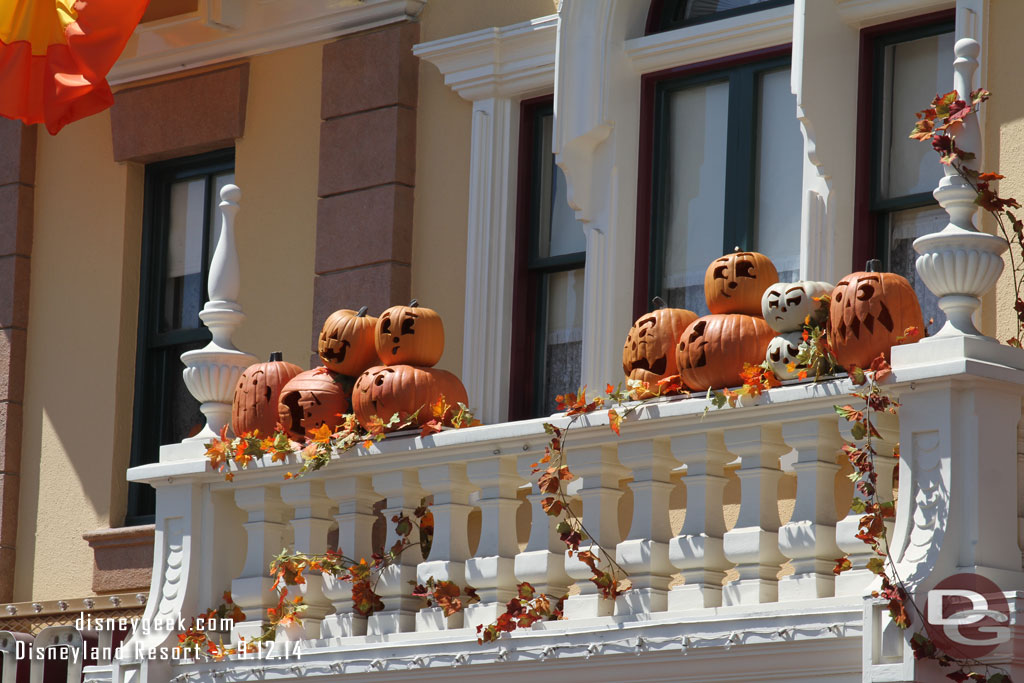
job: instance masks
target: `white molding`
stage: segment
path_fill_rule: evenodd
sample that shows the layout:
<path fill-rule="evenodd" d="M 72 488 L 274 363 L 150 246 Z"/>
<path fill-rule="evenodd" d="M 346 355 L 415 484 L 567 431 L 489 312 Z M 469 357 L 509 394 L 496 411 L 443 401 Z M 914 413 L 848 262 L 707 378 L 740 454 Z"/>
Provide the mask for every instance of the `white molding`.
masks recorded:
<path fill-rule="evenodd" d="M 554 82 L 557 15 L 551 15 L 499 28 L 489 28 L 418 44 L 413 49 L 414 54 L 438 67 L 445 79 L 445 83 L 465 99 L 472 101 L 496 97 L 519 97 L 551 91 Z"/>
<path fill-rule="evenodd" d="M 841 18 L 849 25 L 859 28 L 881 23 L 898 20 L 923 14 L 953 8 L 957 0 L 834 0 L 836 7 Z"/>
<path fill-rule="evenodd" d="M 554 83 L 557 16 L 553 15 L 499 28 L 485 29 L 415 45 L 414 54 L 438 67 L 446 82 L 458 95 L 473 102 L 468 210 L 465 314 L 462 377 L 479 418 L 488 423 L 507 420 L 510 368 L 516 196 L 519 98 L 551 91 Z"/>
<path fill-rule="evenodd" d="M 229 3 L 200 0 L 199 11 L 138 26 L 120 58 L 109 73 L 108 82 L 115 85 L 315 42 L 414 18 L 419 14 L 426 0 L 264 0 L 256 3 L 249 0 L 225 7 Z"/>
<path fill-rule="evenodd" d="M 626 53 L 630 58 L 637 73 L 647 73 L 685 64 L 690 64 L 785 44 L 791 41 L 793 29 L 793 7 L 787 5 L 669 31 L 626 40 Z"/>

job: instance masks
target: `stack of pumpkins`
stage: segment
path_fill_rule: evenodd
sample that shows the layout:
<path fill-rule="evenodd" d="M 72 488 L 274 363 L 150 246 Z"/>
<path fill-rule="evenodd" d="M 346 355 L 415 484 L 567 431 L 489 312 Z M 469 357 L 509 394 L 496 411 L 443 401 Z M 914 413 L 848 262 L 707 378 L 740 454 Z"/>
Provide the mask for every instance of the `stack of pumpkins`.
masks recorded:
<path fill-rule="evenodd" d="M 430 406 L 443 394 L 450 405 L 468 402 L 465 390 L 458 378 L 450 373 L 428 367 L 440 360 L 444 345 L 443 326 L 437 313 L 430 309 L 418 308 L 415 299 L 408 307 L 399 306 L 386 310 L 379 319 L 366 315 L 366 306 L 357 311 L 343 309 L 332 313 L 325 322 L 318 340 L 318 355 L 325 365 L 303 372 L 299 366 L 283 361 L 280 352 L 272 353 L 269 362 L 252 365 L 241 376 L 233 400 L 232 427 L 236 435 L 257 431 L 270 436 L 280 424 L 289 437 L 296 440 L 306 439 L 325 424 L 333 430 L 351 408 L 362 426 L 368 427 L 374 414 L 386 421 L 395 413 L 405 420 L 423 405 L 416 420 L 421 425 L 432 418 Z"/>
<path fill-rule="evenodd" d="M 705 274 L 705 296 L 711 315 L 700 317 L 688 310 L 666 308 L 659 298 L 654 300 L 659 309 L 640 317 L 629 331 L 623 351 L 623 369 L 627 378 L 648 383 L 652 387 L 662 379 L 678 373 L 687 388 L 697 391 L 740 385 L 744 364 L 759 365 L 765 359 L 780 380 L 796 377 L 802 368 L 795 363 L 805 322 L 819 326 L 825 323 L 826 310 L 814 299 L 832 293 L 828 315 L 827 338 L 841 368 L 857 365 L 866 369 L 879 354 L 888 358 L 891 347 L 902 342 L 907 327 L 924 328 L 917 296 L 906 279 L 896 274 L 878 272 L 879 261 L 870 261 L 865 272 L 852 273 L 834 287 L 829 283 L 808 281 L 780 284 L 776 268 L 764 254 L 738 251 L 712 261 Z"/>
<path fill-rule="evenodd" d="M 746 363 L 759 364 L 775 331 L 760 317 L 762 293 L 778 280 L 777 271 L 769 258 L 757 252 L 737 252 L 715 259 L 705 273 L 705 295 L 710 315 L 699 317 L 689 310 L 665 308 L 660 299 L 655 299 L 658 309 L 639 318 L 629 332 L 623 351 L 623 368 L 627 378 L 648 383 L 652 387 L 661 379 L 678 373 L 687 388 L 698 391 L 742 384 L 741 372 Z"/>
<path fill-rule="evenodd" d="M 833 289 L 833 284 L 817 281 L 800 281 L 792 283 L 775 282 L 765 290 L 761 302 L 761 308 L 764 319 L 778 334 L 769 342 L 766 358 L 767 363 L 777 378 L 783 380 L 796 378 L 807 367 L 797 364 L 798 349 L 803 339 L 804 323 L 820 327 L 826 320 L 828 312 L 816 299 L 829 294 Z"/>
<path fill-rule="evenodd" d="M 454 374 L 433 367 L 441 358 L 444 348 L 444 330 L 440 316 L 431 309 L 419 307 L 414 299 L 408 306 L 395 306 L 385 311 L 377 322 L 374 341 L 377 356 L 381 364 L 365 370 L 356 381 L 353 391 L 353 411 L 359 423 L 368 429 L 374 416 L 387 421 L 396 413 L 403 424 L 415 414 L 415 422 L 421 426 L 435 418 L 450 426 L 452 416 L 459 403 L 468 404 L 467 393 L 461 381 Z M 433 415 L 432 407 L 442 396 L 449 407 L 442 416 Z"/>

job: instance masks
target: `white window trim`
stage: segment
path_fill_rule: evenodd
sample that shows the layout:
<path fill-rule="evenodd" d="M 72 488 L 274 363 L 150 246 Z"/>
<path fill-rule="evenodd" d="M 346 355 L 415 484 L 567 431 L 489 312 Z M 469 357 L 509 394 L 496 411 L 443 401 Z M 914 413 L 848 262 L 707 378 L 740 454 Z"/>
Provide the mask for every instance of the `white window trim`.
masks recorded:
<path fill-rule="evenodd" d="M 559 18 L 553 15 L 505 27 L 487 29 L 420 44 L 413 48 L 416 55 L 438 67 L 449 87 L 473 104 L 467 237 L 467 266 L 462 376 L 479 417 L 485 422 L 500 422 L 508 419 L 516 218 L 519 128 L 519 103 L 522 99 L 551 92 L 554 84 L 556 27 Z"/>
<path fill-rule="evenodd" d="M 582 383 L 597 388 L 621 375 L 619 342 L 632 318 L 635 246 L 641 75 L 647 73 L 789 43 L 793 45 L 792 86 L 804 140 L 803 201 L 801 211 L 801 278 L 832 281 L 849 271 L 852 248 L 856 160 L 856 123 L 860 28 L 956 6 L 957 38 L 973 37 L 985 48 L 987 0 L 795 0 L 792 4 L 643 37 L 649 3 L 632 0 L 563 0 L 558 15 L 506 27 L 478 31 L 418 45 L 414 53 L 438 66 L 449 86 L 474 103 L 471 167 L 463 378 L 487 422 L 507 419 L 508 376 L 518 124 L 517 99 L 550 91 L 552 80 L 555 94 L 555 155 L 568 183 L 568 201 L 587 236 L 582 365 Z M 802 69 L 808 60 L 818 68 Z"/>

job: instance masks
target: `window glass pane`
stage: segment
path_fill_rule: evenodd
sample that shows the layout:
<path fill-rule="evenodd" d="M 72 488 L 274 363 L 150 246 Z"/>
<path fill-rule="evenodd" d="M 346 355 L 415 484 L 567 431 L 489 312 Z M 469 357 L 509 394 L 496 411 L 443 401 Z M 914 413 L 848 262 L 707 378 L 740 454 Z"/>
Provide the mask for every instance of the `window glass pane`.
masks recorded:
<path fill-rule="evenodd" d="M 925 108 L 937 93 L 945 93 L 952 89 L 953 33 L 946 33 L 891 45 L 886 49 L 885 60 L 886 75 L 884 97 L 882 178 L 880 186 L 883 197 L 890 198 L 932 191 L 943 173 L 931 146 L 908 138 L 917 112 Z"/>
<path fill-rule="evenodd" d="M 579 388 L 581 373 L 584 284 L 584 268 L 546 274 L 547 294 L 547 318 L 546 325 L 544 390 L 541 414 L 548 415 L 556 411 L 555 396 L 570 391 L 576 392 Z"/>
<path fill-rule="evenodd" d="M 772 0 L 688 0 L 685 4 L 685 13 L 683 19 L 688 21 L 697 19 L 720 12 L 748 7 L 770 1 Z"/>
<path fill-rule="evenodd" d="M 760 115 L 758 137 L 757 185 L 754 248 L 770 257 L 778 270 L 781 281 L 791 281 L 799 269 L 801 200 L 803 161 L 803 140 L 796 114 L 796 98 L 790 91 L 790 71 L 788 68 L 762 74 L 759 85 L 759 107 Z"/>
<path fill-rule="evenodd" d="M 586 240 L 581 224 L 575 220 L 574 213 L 567 203 L 567 184 L 562 170 L 555 165 L 554 156 L 550 151 L 553 147 L 552 140 L 553 115 L 545 115 L 541 121 L 541 159 L 551 160 L 540 164 L 539 173 L 539 226 L 538 257 L 545 257 L 584 252 L 586 248 Z"/>
<path fill-rule="evenodd" d="M 161 331 L 200 327 L 198 315 L 203 303 L 203 234 L 205 206 L 205 183 L 204 178 L 174 183 L 171 187 L 168 228 L 168 237 L 163 288 L 163 309 L 161 323 Z"/>
<path fill-rule="evenodd" d="M 707 312 L 703 289 L 703 277 L 709 262 L 722 255 L 726 181 L 726 158 L 729 85 L 726 81 L 674 91 L 668 94 L 664 138 L 667 142 L 667 163 L 663 164 L 665 196 L 665 220 L 666 232 L 662 289 L 669 306 L 686 308 L 702 315 Z"/>
<path fill-rule="evenodd" d="M 939 231 L 945 227 L 948 222 L 948 214 L 938 205 L 929 206 L 893 212 L 887 215 L 890 247 L 888 257 L 889 271 L 905 276 L 913 286 L 922 308 L 923 318 L 930 334 L 937 332 L 945 322 L 946 318 L 938 306 L 937 299 L 918 277 L 915 265 L 917 254 L 913 249 L 912 244 L 917 237 Z M 934 319 L 934 323 L 928 325 L 929 319 Z"/>

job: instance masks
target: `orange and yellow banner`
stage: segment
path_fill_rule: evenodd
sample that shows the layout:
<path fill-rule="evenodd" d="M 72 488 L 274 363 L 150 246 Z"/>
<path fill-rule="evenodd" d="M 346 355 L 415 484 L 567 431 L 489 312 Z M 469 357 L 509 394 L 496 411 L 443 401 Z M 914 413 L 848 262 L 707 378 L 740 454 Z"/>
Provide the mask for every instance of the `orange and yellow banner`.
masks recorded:
<path fill-rule="evenodd" d="M 0 115 L 30 124 L 43 122 L 52 135 L 68 124 L 104 110 L 113 104 L 113 96 L 105 77 L 119 56 L 146 8 L 149 0 L 0 0 Z"/>

